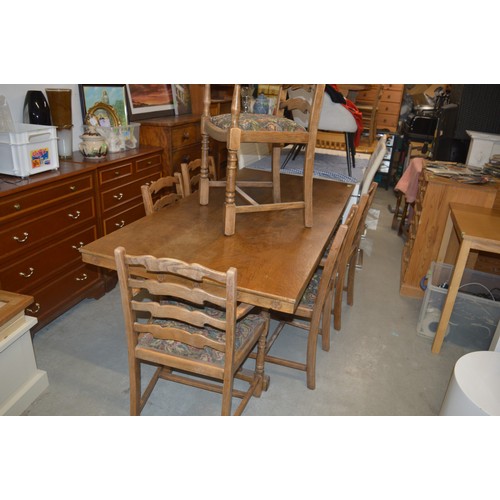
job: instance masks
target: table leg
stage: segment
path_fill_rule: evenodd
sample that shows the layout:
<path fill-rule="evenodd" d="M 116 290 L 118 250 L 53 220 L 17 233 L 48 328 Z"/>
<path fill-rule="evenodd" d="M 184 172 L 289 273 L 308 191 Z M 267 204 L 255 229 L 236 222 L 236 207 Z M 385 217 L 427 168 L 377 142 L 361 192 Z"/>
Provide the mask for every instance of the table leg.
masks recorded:
<path fill-rule="evenodd" d="M 471 246 L 470 242 L 463 240 L 460 248 L 452 275 L 446 299 L 444 304 L 436 334 L 432 346 L 432 353 L 439 353 L 442 345 L 446 329 L 448 325 L 451 316 L 458 291 L 464 273 L 465 267 Z"/>

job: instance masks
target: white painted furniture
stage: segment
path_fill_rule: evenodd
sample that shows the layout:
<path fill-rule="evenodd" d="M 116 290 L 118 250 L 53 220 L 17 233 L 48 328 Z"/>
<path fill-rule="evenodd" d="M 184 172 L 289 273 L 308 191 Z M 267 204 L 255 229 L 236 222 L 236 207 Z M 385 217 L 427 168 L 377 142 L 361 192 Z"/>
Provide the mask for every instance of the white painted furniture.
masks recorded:
<path fill-rule="evenodd" d="M 24 309 L 33 302 L 33 297 L 7 292 L 0 290 L 0 415 L 21 415 L 48 386 L 48 378 L 46 372 L 39 370 L 36 364 L 31 337 L 30 330 L 37 322 L 36 318 L 24 315 Z"/>
<path fill-rule="evenodd" d="M 467 134 L 471 137 L 471 142 L 469 146 L 466 164 L 471 166 L 482 167 L 488 162 L 492 155 L 496 154 L 500 154 L 500 135 L 486 133 L 466 130 Z"/>

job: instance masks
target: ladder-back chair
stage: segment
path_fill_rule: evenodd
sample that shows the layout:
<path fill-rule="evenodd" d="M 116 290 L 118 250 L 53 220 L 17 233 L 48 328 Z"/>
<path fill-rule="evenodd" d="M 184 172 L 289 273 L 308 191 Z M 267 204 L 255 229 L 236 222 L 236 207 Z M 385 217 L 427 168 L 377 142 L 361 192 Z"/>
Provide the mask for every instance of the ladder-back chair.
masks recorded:
<path fill-rule="evenodd" d="M 293 315 L 286 314 L 272 313 L 272 318 L 278 320 L 278 324 L 268 339 L 266 349 L 265 361 L 271 363 L 306 372 L 306 381 L 308 389 L 315 389 L 316 383 L 316 359 L 318 335 L 322 335 L 323 339 L 329 339 L 332 306 L 331 291 L 338 272 L 339 259 L 348 231 L 348 226 L 344 224 L 339 226 L 322 265 L 318 267 L 307 287 Z M 305 355 L 305 363 L 280 357 L 268 353 L 286 324 L 303 329 L 308 332 L 307 345 L 307 351 Z"/>
<path fill-rule="evenodd" d="M 267 390 L 268 380 L 264 373 L 264 352 L 269 323 L 269 313 L 237 301 L 237 270 L 233 267 L 224 272 L 215 271 L 198 264 L 189 264 L 175 259 L 128 255 L 123 247 L 115 248 L 115 260 L 118 274 L 128 350 L 130 385 L 130 411 L 132 415 L 140 415 L 159 378 L 164 379 L 223 394 L 221 415 L 231 415 L 232 397 L 238 397 L 242 399 L 234 414 L 240 415 L 252 396 L 260 396 L 263 389 Z M 143 363 L 156 366 L 156 371 L 143 391 L 141 384 L 141 367 Z M 241 367 L 255 347 L 257 354 L 254 371 Z M 241 378 L 248 390 L 235 389 L 234 378 Z"/>
<path fill-rule="evenodd" d="M 156 211 L 173 203 L 184 197 L 184 192 L 182 180 L 180 173 L 174 173 L 174 175 L 162 177 L 155 181 L 141 186 L 141 192 L 146 215 L 150 215 Z"/>

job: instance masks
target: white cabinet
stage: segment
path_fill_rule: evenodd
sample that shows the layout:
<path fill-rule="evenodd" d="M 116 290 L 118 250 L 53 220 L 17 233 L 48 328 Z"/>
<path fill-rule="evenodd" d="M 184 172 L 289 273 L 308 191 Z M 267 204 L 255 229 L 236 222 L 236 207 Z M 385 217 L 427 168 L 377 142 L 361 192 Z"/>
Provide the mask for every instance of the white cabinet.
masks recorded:
<path fill-rule="evenodd" d="M 21 415 L 48 386 L 48 378 L 46 372 L 38 369 L 35 360 L 30 330 L 37 322 L 36 318 L 24 314 L 25 307 L 33 302 L 33 298 L 23 295 L 0 291 L 0 415 Z"/>

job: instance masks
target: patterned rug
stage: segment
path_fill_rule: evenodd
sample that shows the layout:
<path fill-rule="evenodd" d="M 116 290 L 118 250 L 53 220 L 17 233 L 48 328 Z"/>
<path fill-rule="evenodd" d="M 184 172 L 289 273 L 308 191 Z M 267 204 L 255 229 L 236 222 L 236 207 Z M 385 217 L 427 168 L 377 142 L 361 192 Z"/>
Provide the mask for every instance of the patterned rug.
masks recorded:
<path fill-rule="evenodd" d="M 347 162 L 345 154 L 341 155 L 331 154 L 316 153 L 314 164 L 314 177 L 330 179 L 340 182 L 358 184 L 362 178 L 364 171 L 368 162 L 368 159 L 356 157 L 355 166 L 352 170 L 352 176 L 348 176 Z M 295 159 L 290 159 L 284 168 L 280 168 L 282 173 L 297 175 L 303 175 L 304 154 L 300 153 Z M 265 170 L 271 170 L 271 157 L 268 155 L 245 167 L 252 169 Z M 282 166 L 287 155 L 287 151 L 282 152 L 281 161 Z"/>

